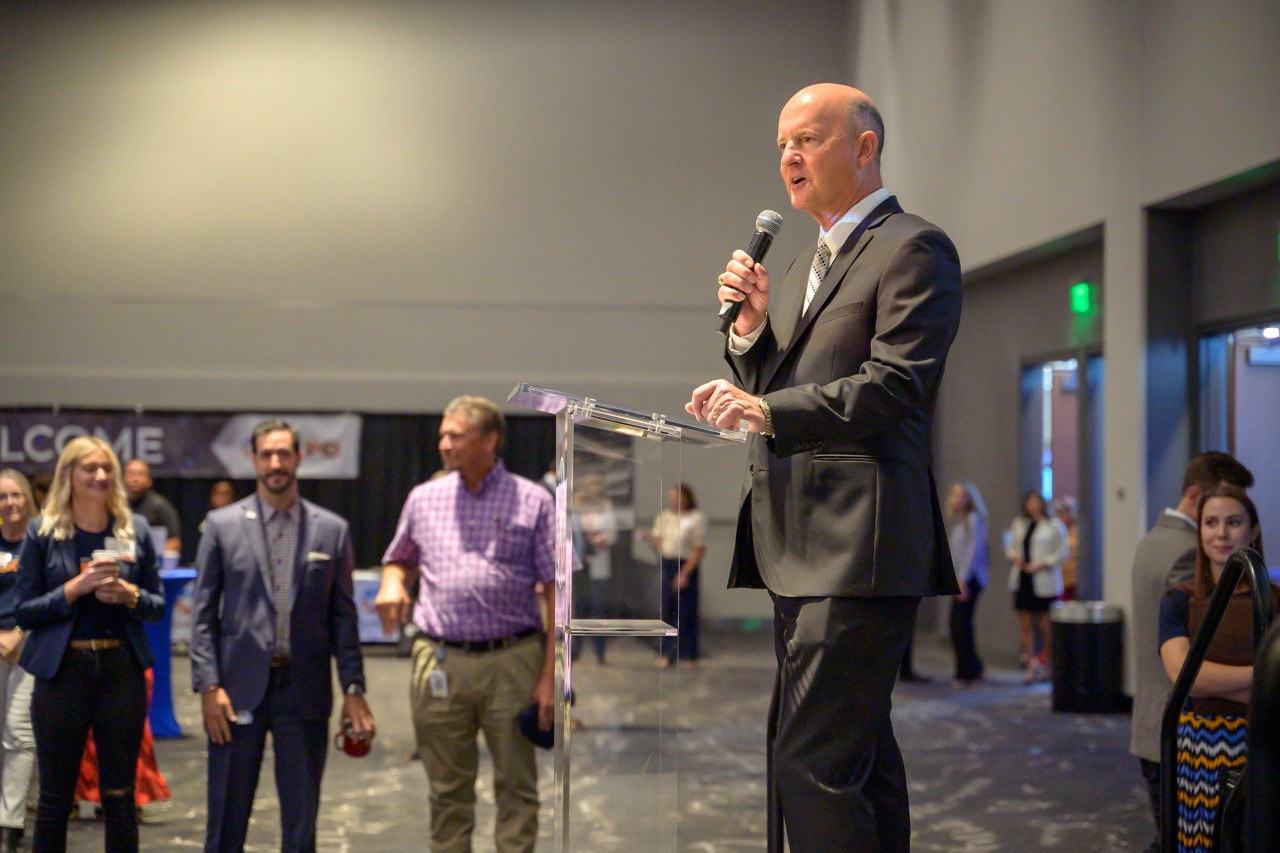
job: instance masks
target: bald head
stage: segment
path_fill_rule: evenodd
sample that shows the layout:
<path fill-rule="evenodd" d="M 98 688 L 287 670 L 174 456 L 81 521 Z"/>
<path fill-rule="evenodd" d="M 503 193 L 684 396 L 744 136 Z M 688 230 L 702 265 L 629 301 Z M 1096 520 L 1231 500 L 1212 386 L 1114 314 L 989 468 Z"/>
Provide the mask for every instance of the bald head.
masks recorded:
<path fill-rule="evenodd" d="M 781 155 L 781 173 L 794 207 L 809 213 L 826 229 L 860 200 L 882 186 L 879 164 L 884 131 L 882 118 L 871 99 L 862 91 L 842 84 L 822 83 L 806 87 L 795 94 L 784 107 L 779 118 L 778 142 Z"/>
<path fill-rule="evenodd" d="M 153 484 L 148 463 L 140 459 L 134 459 L 129 461 L 125 467 L 123 480 L 130 500 L 135 502 L 142 499 L 151 488 Z"/>
<path fill-rule="evenodd" d="M 880 112 L 870 97 L 863 91 L 843 84 L 821 83 L 804 87 L 789 100 L 784 110 L 794 105 L 811 104 L 827 112 L 834 118 L 842 117 L 851 138 L 855 138 L 869 130 L 875 134 L 877 142 L 875 159 L 879 162 L 884 146 L 884 125 Z"/>

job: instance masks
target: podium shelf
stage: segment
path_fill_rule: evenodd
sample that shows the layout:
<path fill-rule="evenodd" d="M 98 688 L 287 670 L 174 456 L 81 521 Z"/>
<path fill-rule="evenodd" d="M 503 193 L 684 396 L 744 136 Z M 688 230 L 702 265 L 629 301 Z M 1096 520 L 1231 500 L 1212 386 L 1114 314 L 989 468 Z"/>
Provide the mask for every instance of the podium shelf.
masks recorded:
<path fill-rule="evenodd" d="M 574 636 L 620 636 L 643 637 L 676 637 L 678 632 L 676 628 L 661 620 L 653 619 L 572 619 L 569 624 L 567 633 Z"/>

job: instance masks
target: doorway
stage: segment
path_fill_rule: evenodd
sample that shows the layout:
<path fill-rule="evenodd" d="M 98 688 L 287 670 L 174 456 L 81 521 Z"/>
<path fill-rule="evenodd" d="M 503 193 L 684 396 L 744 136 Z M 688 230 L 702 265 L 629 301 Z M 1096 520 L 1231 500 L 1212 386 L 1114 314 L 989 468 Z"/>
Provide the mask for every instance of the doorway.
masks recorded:
<path fill-rule="evenodd" d="M 1230 453 L 1253 472 L 1256 482 L 1249 494 L 1258 508 L 1262 530 L 1280 531 L 1280 481 L 1272 473 L 1280 469 L 1280 443 L 1275 440 L 1277 414 L 1280 410 L 1280 323 L 1255 324 L 1201 336 L 1199 348 L 1199 442 L 1201 451 L 1216 450 Z M 1275 567 L 1277 558 L 1273 557 L 1268 562 Z"/>
<path fill-rule="evenodd" d="M 1102 480 L 1101 457 L 1102 403 L 1104 364 L 1101 354 L 1082 352 L 1079 356 L 1032 363 L 1023 367 L 1021 382 L 1020 445 L 1019 485 L 1022 492 L 1036 490 L 1051 504 L 1058 500 L 1074 506 L 1077 547 L 1076 597 L 1090 600 L 1102 598 L 1101 569 L 1102 526 L 1100 513 Z"/>

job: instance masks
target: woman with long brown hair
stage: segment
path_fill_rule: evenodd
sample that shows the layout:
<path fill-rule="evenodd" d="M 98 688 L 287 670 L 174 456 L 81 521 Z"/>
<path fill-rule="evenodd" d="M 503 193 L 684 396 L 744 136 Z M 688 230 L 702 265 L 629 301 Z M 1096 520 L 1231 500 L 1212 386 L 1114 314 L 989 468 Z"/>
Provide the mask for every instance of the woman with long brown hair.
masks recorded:
<path fill-rule="evenodd" d="M 61 452 L 41 517 L 28 528 L 19 562 L 16 611 L 17 623 L 29 631 L 20 664 L 36 678 L 31 705 L 41 786 L 32 851 L 65 851 L 67 824 L 77 778 L 81 752 L 91 726 L 97 742 L 107 851 L 137 851 L 138 835 L 133 790 L 136 764 L 147 707 L 144 671 L 153 661 L 141 622 L 161 619 L 165 607 L 148 523 L 129 511 L 118 459 L 110 444 L 95 436 L 83 436 L 70 440 Z"/>
<path fill-rule="evenodd" d="M 1179 720 L 1177 780 L 1178 792 L 1178 847 L 1180 851 L 1209 851 L 1221 790 L 1221 775 L 1225 769 L 1245 763 L 1248 703 L 1253 676 L 1253 614 L 1247 581 L 1242 580 L 1214 637 Z M 1224 483 L 1206 492 L 1200 500 L 1196 576 L 1192 585 L 1170 588 L 1161 604 L 1159 628 L 1160 656 L 1171 681 L 1175 682 L 1189 653 L 1191 642 L 1203 619 L 1209 599 L 1232 553 L 1247 546 L 1262 554 L 1262 536 L 1256 507 L 1243 489 Z M 1273 602 L 1280 593 L 1273 587 Z"/>

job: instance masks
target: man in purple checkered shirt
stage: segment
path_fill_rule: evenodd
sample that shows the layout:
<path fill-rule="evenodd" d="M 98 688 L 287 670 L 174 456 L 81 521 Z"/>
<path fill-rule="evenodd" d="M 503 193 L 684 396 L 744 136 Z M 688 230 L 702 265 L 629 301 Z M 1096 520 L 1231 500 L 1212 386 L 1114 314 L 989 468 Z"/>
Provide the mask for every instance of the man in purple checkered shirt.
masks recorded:
<path fill-rule="evenodd" d="M 515 717 L 536 702 L 540 728 L 550 731 L 553 721 L 554 639 L 543 631 L 542 606 L 554 613 L 553 501 L 543 486 L 507 472 L 499 457 L 505 427 L 499 408 L 484 398 L 463 396 L 448 404 L 441 423 L 439 449 L 448 475 L 417 486 L 408 496 L 393 540 L 384 556 L 383 580 L 375 603 L 386 633 L 394 633 L 410 616 L 410 584 L 416 576 L 420 588 L 412 619 L 421 632 L 414 642 L 410 702 L 418 747 L 430 784 L 432 850 L 436 853 L 471 850 L 478 755 L 477 733 L 482 730 L 493 761 L 496 810 L 495 844 L 500 853 L 534 850 L 537 834 L 537 770 L 533 743 L 521 735 Z M 535 589 L 541 582 L 543 603 Z"/>

